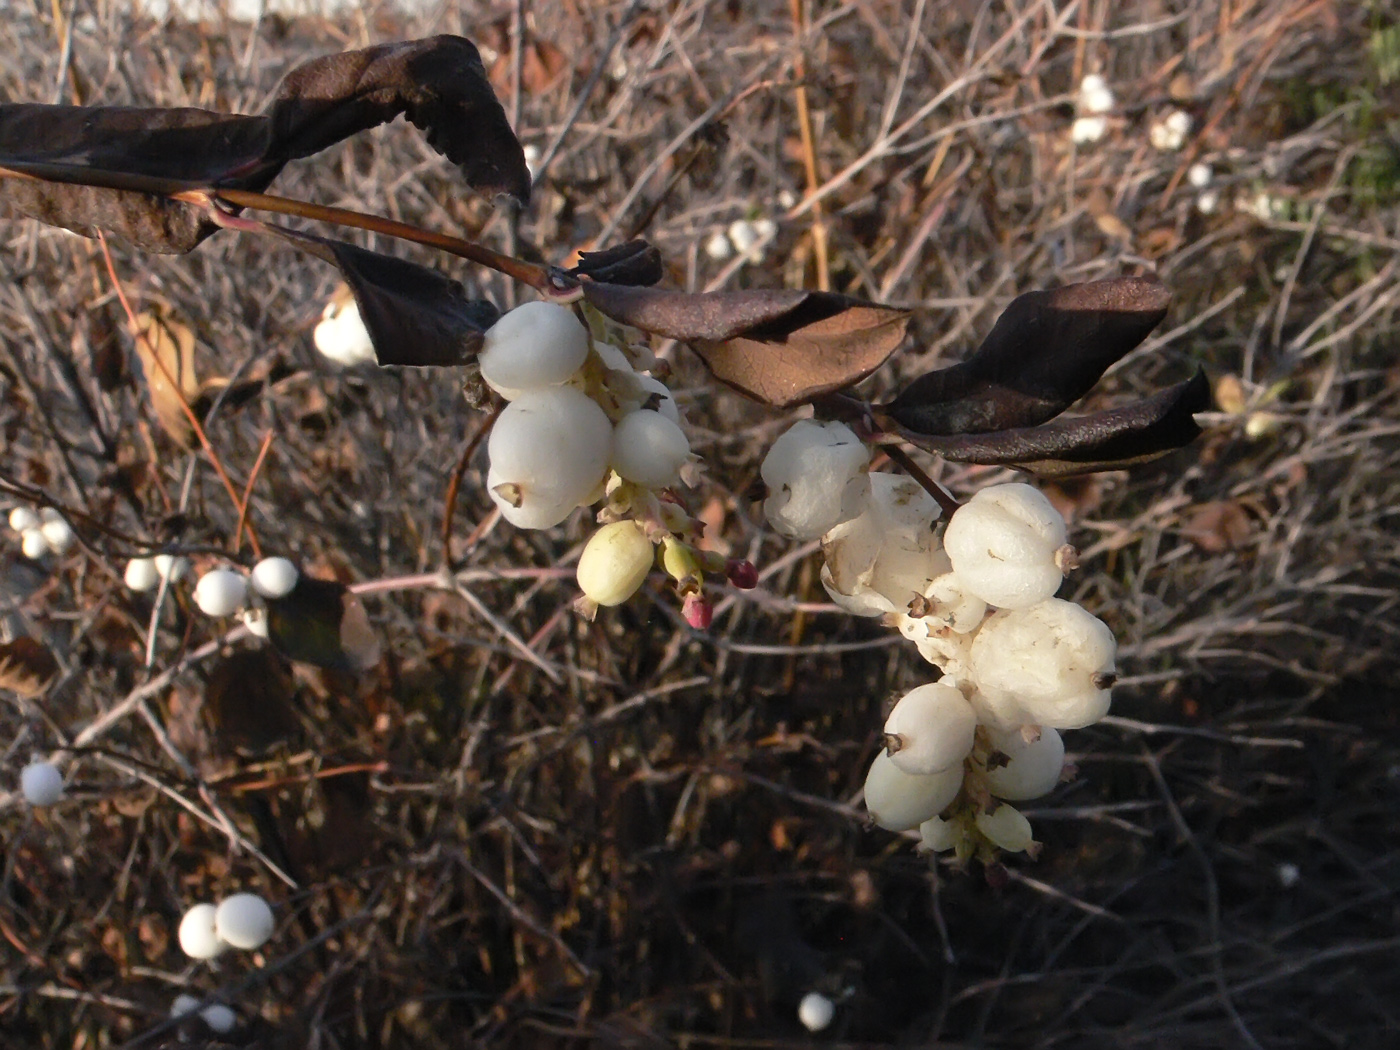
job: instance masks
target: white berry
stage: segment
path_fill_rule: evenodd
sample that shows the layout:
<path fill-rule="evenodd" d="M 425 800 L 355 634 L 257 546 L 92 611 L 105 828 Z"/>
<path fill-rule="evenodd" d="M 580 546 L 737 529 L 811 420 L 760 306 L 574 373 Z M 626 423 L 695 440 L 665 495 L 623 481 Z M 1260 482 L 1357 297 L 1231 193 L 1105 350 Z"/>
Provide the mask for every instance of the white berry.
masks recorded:
<path fill-rule="evenodd" d="M 518 527 L 540 529 L 558 524 L 596 487 L 606 473 L 612 449 L 612 426 L 603 410 L 583 393 L 570 387 L 549 387 L 524 393 L 504 409 L 493 428 L 488 443 L 490 466 L 486 487 L 505 518 Z"/>
<path fill-rule="evenodd" d="M 945 852 L 956 848 L 960 837 L 959 827 L 955 822 L 943 820 L 940 816 L 934 816 L 919 825 L 921 840 L 919 849 L 929 852 Z"/>
<path fill-rule="evenodd" d="M 218 937 L 232 947 L 248 950 L 253 950 L 263 945 L 271 936 L 275 927 L 274 916 L 268 903 L 258 895 L 250 893 L 238 893 L 224 900 L 216 907 L 215 926 Z"/>
<path fill-rule="evenodd" d="M 684 433 L 676 423 L 657 411 L 643 409 L 626 414 L 614 429 L 612 467 L 623 478 L 646 488 L 659 489 L 674 485 L 678 479 L 680 470 L 690 453 L 689 443 Z"/>
<path fill-rule="evenodd" d="M 1028 820 L 1023 814 L 1009 805 L 1000 804 L 990 813 L 978 813 L 975 819 L 977 828 L 996 846 L 1009 852 L 1023 852 L 1033 845 L 1033 833 Z"/>
<path fill-rule="evenodd" d="M 377 361 L 372 341 L 360 314 L 357 303 L 352 302 L 342 304 L 334 300 L 325 307 L 322 320 L 316 327 L 313 334 L 313 342 L 317 350 L 326 358 L 346 368 Z"/>
<path fill-rule="evenodd" d="M 23 533 L 41 525 L 41 520 L 38 514 L 30 508 L 25 506 L 18 506 L 11 510 L 8 520 L 11 529 L 17 533 Z"/>
<path fill-rule="evenodd" d="M 187 558 L 168 554 L 159 554 L 154 557 L 154 564 L 160 576 L 173 584 L 178 582 L 186 576 L 190 568 L 190 563 Z"/>
<path fill-rule="evenodd" d="M 181 947 L 187 956 L 200 960 L 212 959 L 225 949 L 225 945 L 216 931 L 216 907 L 208 902 L 192 906 L 183 916 L 178 931 L 178 939 Z"/>
<path fill-rule="evenodd" d="M 759 469 L 769 493 L 764 505 L 765 515 L 776 530 L 796 540 L 812 540 L 861 513 L 870 490 L 868 451 L 851 429 L 842 423 L 800 420 L 776 440 Z"/>
<path fill-rule="evenodd" d="M 819 1032 L 828 1027 L 834 1018 L 835 1006 L 831 999 L 817 992 L 808 992 L 801 1000 L 798 1007 L 798 1017 L 801 1024 L 811 1032 Z"/>
<path fill-rule="evenodd" d="M 269 636 L 269 627 L 266 608 L 250 606 L 242 610 L 239 615 L 246 629 L 255 637 L 266 640 Z"/>
<path fill-rule="evenodd" d="M 254 591 L 261 597 L 274 600 L 286 596 L 296 585 L 299 576 L 298 569 L 289 559 L 278 557 L 269 557 L 261 560 L 254 567 L 250 576 L 250 583 Z"/>
<path fill-rule="evenodd" d="M 1063 519 L 1040 491 L 1024 484 L 1009 484 L 983 489 L 952 515 L 942 542 L 960 582 L 967 592 L 998 608 L 1023 609 L 1054 595 L 1063 576 L 1055 555 L 1065 543 L 1066 533 Z"/>
<path fill-rule="evenodd" d="M 45 556 L 50 550 L 49 545 L 40 526 L 24 531 L 21 535 L 21 548 L 24 556 L 32 560 L 38 560 Z"/>
<path fill-rule="evenodd" d="M 912 829 L 946 809 L 956 798 L 963 782 L 963 770 L 960 765 L 932 775 L 913 775 L 905 773 L 896 766 L 885 751 L 881 750 L 877 755 L 866 778 L 864 789 L 865 803 L 874 823 L 887 830 L 899 832 Z"/>
<path fill-rule="evenodd" d="M 241 573 L 228 569 L 216 569 L 208 572 L 199 580 L 194 590 L 193 599 L 197 607 L 207 615 L 214 617 L 231 616 L 246 604 L 248 584 L 247 580 Z"/>
<path fill-rule="evenodd" d="M 151 590 L 158 584 L 160 575 L 152 558 L 134 558 L 129 561 L 124 572 L 124 581 L 126 586 L 134 592 L 143 592 Z"/>
<path fill-rule="evenodd" d="M 987 780 L 993 794 L 999 798 L 1015 801 L 1034 799 L 1049 793 L 1059 782 L 1064 766 L 1065 749 L 1062 737 L 1054 728 L 1043 726 L 1038 731 L 1028 734 L 1020 729 L 1009 731 L 992 731 L 992 747 L 1009 760 L 1004 765 L 988 766 Z"/>
<path fill-rule="evenodd" d="M 64 783 L 61 771 L 50 762 L 32 762 L 21 770 L 21 790 L 25 799 L 31 806 L 40 807 L 52 806 L 61 800 L 64 793 Z"/>
<path fill-rule="evenodd" d="M 219 1034 L 225 1034 L 231 1031 L 235 1027 L 237 1020 L 237 1015 L 230 1007 L 221 1003 L 215 1003 L 200 1011 L 201 1018 L 212 1031 Z"/>
<path fill-rule="evenodd" d="M 873 616 L 906 611 L 910 600 L 923 593 L 932 580 L 950 571 L 952 565 L 941 550 L 932 527 L 940 512 L 935 500 L 912 478 L 886 473 L 867 474 L 870 488 L 865 508 L 860 515 L 831 529 L 823 538 L 825 561 L 821 579 L 833 601 L 855 615 Z"/>
<path fill-rule="evenodd" d="M 970 704 L 958 689 L 940 682 L 918 687 L 908 693 L 894 706 L 884 726 L 887 746 L 894 765 L 905 773 L 923 775 L 941 772 L 955 766 L 959 767 L 972 748 L 977 724 L 976 716 Z"/>
<path fill-rule="evenodd" d="M 651 570 L 654 560 L 654 549 L 642 526 L 634 521 L 626 520 L 603 525 L 590 539 L 580 557 L 577 570 L 577 579 L 583 594 L 601 606 L 614 606 L 623 603 L 639 589 Z"/>
<path fill-rule="evenodd" d="M 588 332 L 570 309 L 559 304 L 534 300 L 505 314 L 486 332 L 478 358 L 483 380 L 504 397 L 515 400 L 521 392 L 560 384 L 569 379 L 583 364 L 588 352 Z"/>

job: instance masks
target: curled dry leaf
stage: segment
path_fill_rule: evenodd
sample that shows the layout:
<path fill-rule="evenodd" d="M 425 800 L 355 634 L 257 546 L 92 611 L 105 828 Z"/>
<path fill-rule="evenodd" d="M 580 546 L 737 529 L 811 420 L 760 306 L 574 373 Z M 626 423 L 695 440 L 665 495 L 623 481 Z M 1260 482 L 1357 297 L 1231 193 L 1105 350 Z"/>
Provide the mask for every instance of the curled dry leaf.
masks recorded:
<path fill-rule="evenodd" d="M 929 436 L 951 436 L 1035 426 L 1055 417 L 1089 391 L 1108 367 L 1138 345 L 1165 316 L 1171 293 L 1155 276 L 1103 280 L 1021 295 L 1012 301 L 974 355 L 965 362 L 929 373 L 912 382 L 885 409 L 907 430 Z"/>
<path fill-rule="evenodd" d="M 380 643 L 358 598 L 341 583 L 313 578 L 302 574 L 292 591 L 282 598 L 267 601 L 269 641 L 288 659 L 340 671 L 361 672 L 374 667 L 381 658 Z"/>
<path fill-rule="evenodd" d="M 1238 500 L 1210 502 L 1198 505 L 1190 510 L 1182 527 L 1182 534 L 1200 549 L 1209 553 L 1217 553 L 1241 548 L 1247 544 L 1254 530 L 1254 522 L 1247 510 Z"/>
<path fill-rule="evenodd" d="M 134 334 L 136 350 L 141 363 L 148 395 L 153 410 L 162 428 L 185 448 L 193 444 L 193 433 L 185 407 L 193 402 L 200 390 L 193 359 L 195 340 L 194 332 L 179 320 L 155 308 L 136 316 L 138 328 Z"/>
<path fill-rule="evenodd" d="M 595 281 L 621 285 L 650 286 L 659 282 L 665 274 L 660 251 L 646 241 L 639 239 L 609 248 L 591 252 L 579 252 L 579 263 L 569 272 Z"/>
<path fill-rule="evenodd" d="M 60 667 L 52 652 L 43 644 L 28 636 L 20 636 L 7 643 L 0 644 L 0 688 L 12 691 L 24 698 L 29 699 L 39 695 L 58 674 Z"/>
<path fill-rule="evenodd" d="M 219 187 L 264 191 L 289 160 L 310 156 L 350 136 L 403 115 L 423 131 L 431 145 L 459 167 L 469 184 L 481 192 L 509 194 L 524 202 L 529 197 L 530 182 L 524 154 L 489 83 L 475 45 L 463 37 L 447 36 L 393 43 L 317 58 L 291 71 L 262 115 L 234 115 L 189 108 L 84 107 L 0 103 L 0 206 L 89 237 L 104 229 L 150 252 L 187 253 L 218 228 L 201 208 L 168 199 L 167 193 Z"/>
<path fill-rule="evenodd" d="M 776 407 L 790 407 L 853 384 L 877 369 L 902 342 L 908 322 L 907 311 L 832 293 L 797 290 L 765 290 L 694 293 L 585 281 L 582 286 L 585 299 L 610 318 L 658 335 L 683 341 L 692 347 L 716 379 L 754 399 Z"/>
<path fill-rule="evenodd" d="M 912 443 L 954 461 L 991 465 L 1012 465 L 1043 477 L 1059 477 L 1121 468 L 1155 459 L 1194 440 L 1201 432 L 1192 415 L 1209 409 L 1210 386 L 1202 370 L 1188 380 L 1120 408 L 1028 427 L 993 432 L 933 437 L 905 429 L 900 434 Z"/>

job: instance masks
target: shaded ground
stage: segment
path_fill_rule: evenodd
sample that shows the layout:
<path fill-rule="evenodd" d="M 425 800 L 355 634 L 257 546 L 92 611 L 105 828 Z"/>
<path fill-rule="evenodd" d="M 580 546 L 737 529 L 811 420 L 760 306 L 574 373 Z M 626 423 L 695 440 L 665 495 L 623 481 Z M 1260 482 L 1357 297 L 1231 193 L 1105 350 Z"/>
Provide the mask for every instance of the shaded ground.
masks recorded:
<path fill-rule="evenodd" d="M 1396 712 L 1400 375 L 1395 363 L 1400 239 L 1400 31 L 1384 5 L 1307 3 L 935 4 L 870 2 L 820 7 L 803 37 L 783 4 L 536 5 L 516 34 L 510 6 L 243 25 L 136 22 L 119 6 L 79 4 L 67 59 L 49 8 L 15 9 L 0 84 L 7 99 L 177 104 L 252 111 L 287 67 L 326 50 L 438 31 L 475 38 L 518 129 L 550 167 L 515 233 L 409 130 L 397 125 L 288 170 L 277 191 L 389 215 L 550 258 L 640 233 L 662 248 L 677 286 L 816 285 L 919 308 L 913 349 L 869 383 L 875 392 L 972 346 L 1017 291 L 1153 268 L 1177 294 L 1163 329 L 1095 390 L 1095 408 L 1182 379 L 1203 362 L 1221 394 L 1204 440 L 1156 465 L 1063 489 L 1085 565 L 1067 588 L 1119 634 L 1125 678 L 1110 721 L 1069 738 L 1082 775 L 1029 813 L 1046 848 L 1038 864 L 1012 859 L 1004 885 L 929 863 L 898 837 L 864 830 L 856 801 L 886 698 L 927 675 L 884 629 L 825 609 L 815 559 L 762 530 L 747 498 L 762 452 L 787 421 L 708 385 L 682 349 L 674 359 L 718 540 L 765 571 L 755 595 L 725 600 L 709 636 L 692 634 L 660 587 L 590 625 L 572 614 L 569 562 L 588 530 L 582 519 L 544 534 L 489 527 L 478 462 L 465 475 L 453 544 L 465 567 L 455 591 L 389 590 L 366 600 L 388 655 L 365 680 L 297 669 L 295 703 L 225 702 L 207 658 L 159 683 L 75 762 L 69 802 L 33 819 L 15 798 L 2 803 L 0 1030 L 8 1047 L 153 1045 L 175 993 L 224 994 L 242 1013 L 233 1046 L 595 1046 L 1383 1047 L 1399 1028 L 1400 736 Z M 6 780 L 145 683 L 150 603 L 118 582 L 133 541 L 166 540 L 199 553 L 227 544 L 238 518 L 206 458 L 182 452 L 155 423 L 101 255 L 93 244 L 22 220 L 0 225 L 0 477 L 41 488 L 114 529 L 41 571 L 6 538 L 7 631 L 39 636 L 60 655 L 60 679 L 35 700 L 4 692 Z M 447 479 L 480 424 L 447 372 L 337 372 L 310 349 L 310 331 L 336 281 L 330 271 L 278 247 L 223 234 L 181 259 L 113 252 L 127 295 L 190 326 L 200 376 L 259 376 L 284 361 L 295 374 L 206 425 L 222 465 L 241 484 L 272 434 L 249 515 L 263 547 L 361 582 L 435 570 Z M 191 968 L 173 940 L 184 907 L 235 889 L 260 889 L 278 905 L 279 935 L 262 953 Z M 1080 76 L 1105 74 L 1119 98 L 1103 140 L 1073 148 L 1068 135 Z M 153 644 L 155 673 L 214 636 L 183 601 L 167 605 Z M 761 263 L 711 259 L 705 242 L 744 217 L 776 220 Z M 814 987 L 841 1001 L 831 1030 L 808 1037 L 794 1004 Z M 1153 149 L 1148 129 L 1179 102 L 1195 121 L 1181 152 Z M 504 305 L 512 291 L 462 264 L 406 248 Z M 810 101 L 818 208 L 809 206 L 796 84 Z M 1210 162 L 1219 206 L 1203 214 L 1187 169 Z M 998 471 L 943 469 L 955 492 L 996 480 Z M 481 610 L 518 632 L 550 670 L 529 663 Z M 263 853 L 237 849 L 222 813 Z"/>

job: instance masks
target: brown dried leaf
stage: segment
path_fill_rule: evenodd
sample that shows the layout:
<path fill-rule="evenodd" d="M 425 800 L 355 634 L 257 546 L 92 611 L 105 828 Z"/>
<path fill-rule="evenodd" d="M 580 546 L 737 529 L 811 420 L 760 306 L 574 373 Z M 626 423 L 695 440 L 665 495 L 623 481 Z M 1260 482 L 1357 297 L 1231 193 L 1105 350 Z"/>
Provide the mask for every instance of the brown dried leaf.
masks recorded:
<path fill-rule="evenodd" d="M 42 693 L 59 672 L 60 667 L 52 652 L 43 644 L 28 636 L 20 636 L 8 643 L 0 644 L 0 689 L 7 689 L 26 699 L 30 699 Z"/>
<path fill-rule="evenodd" d="M 269 640 L 286 658 L 337 671 L 363 672 L 377 665 L 381 656 L 380 642 L 369 621 L 363 606 L 344 584 L 334 581 L 316 579 L 303 574 L 292 591 L 281 599 L 267 601 Z"/>
<path fill-rule="evenodd" d="M 193 433 L 185 409 L 199 393 L 199 383 L 195 373 L 193 357 L 195 342 L 194 333 L 186 324 L 154 308 L 137 316 L 138 327 L 135 336 L 135 346 L 142 366 L 151 406 L 161 426 L 182 446 L 193 447 Z"/>
<path fill-rule="evenodd" d="M 1182 534 L 1200 549 L 1209 553 L 1218 553 L 1242 548 L 1248 543 L 1254 527 L 1253 519 L 1244 506 L 1237 500 L 1208 502 L 1192 508 L 1182 528 Z"/>

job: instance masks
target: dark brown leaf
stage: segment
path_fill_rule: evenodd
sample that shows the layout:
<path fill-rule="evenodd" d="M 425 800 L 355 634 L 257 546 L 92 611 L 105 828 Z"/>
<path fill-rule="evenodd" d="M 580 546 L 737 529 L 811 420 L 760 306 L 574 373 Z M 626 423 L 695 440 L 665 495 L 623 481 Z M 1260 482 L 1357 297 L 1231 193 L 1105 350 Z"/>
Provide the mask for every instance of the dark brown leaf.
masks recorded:
<path fill-rule="evenodd" d="M 292 706 L 295 690 L 289 669 L 279 653 L 267 648 L 235 650 L 220 658 L 210 671 L 203 708 L 212 723 L 214 747 L 221 753 L 238 752 L 258 755 L 287 740 L 296 732 L 298 725 Z"/>
<path fill-rule="evenodd" d="M 906 311 L 832 293 L 790 290 L 690 293 L 585 281 L 582 286 L 585 298 L 608 317 L 652 333 L 683 341 L 691 346 L 718 380 L 761 402 L 778 407 L 790 407 L 853 384 L 873 372 L 901 343 L 909 320 Z"/>
<path fill-rule="evenodd" d="M 489 301 L 468 299 L 462 286 L 439 272 L 405 260 L 365 250 L 348 244 L 264 223 L 265 230 L 338 267 L 353 295 L 381 366 L 453 366 L 472 361 L 481 345 L 483 334 L 499 317 L 499 309 Z"/>
<path fill-rule="evenodd" d="M 578 264 L 569 272 L 596 281 L 619 285 L 650 286 L 659 282 L 665 274 L 659 250 L 644 240 L 638 239 L 606 249 L 592 252 L 580 252 Z"/>
<path fill-rule="evenodd" d="M 1210 389 L 1203 370 L 1188 380 L 1121 408 L 1039 425 L 985 434 L 931 436 L 903 430 L 903 436 L 912 443 L 954 461 L 991 465 L 1012 465 L 1044 477 L 1056 477 L 1115 469 L 1151 460 L 1192 442 L 1201 432 L 1192 415 L 1210 408 Z"/>
<path fill-rule="evenodd" d="M 267 601 L 269 640 L 286 658 L 334 670 L 360 672 L 375 666 L 381 657 L 380 645 L 361 603 L 342 583 L 309 577 L 303 574 L 292 591 L 283 598 Z"/>
<path fill-rule="evenodd" d="M 1110 279 L 1025 294 L 1012 301 L 976 353 L 967 361 L 926 374 L 909 385 L 886 407 L 889 414 L 910 431 L 932 436 L 980 433 L 1033 426 L 1053 418 L 1087 393 L 1108 367 L 1138 345 L 1166 314 L 1171 294 L 1155 276 Z"/>
<path fill-rule="evenodd" d="M 187 253 L 218 228 L 200 208 L 162 196 L 185 190 L 221 187 L 262 191 L 290 160 L 312 155 L 352 135 L 403 115 L 425 132 L 430 144 L 460 168 L 470 185 L 483 192 L 511 194 L 521 201 L 528 199 L 530 182 L 522 150 L 487 80 L 476 47 L 462 37 L 440 36 L 423 40 L 392 43 L 315 59 L 289 73 L 263 115 L 233 115 L 190 108 L 85 107 L 0 103 L 0 168 L 19 175 L 0 176 L 0 202 L 10 210 L 90 237 L 103 229 L 151 252 Z"/>
<path fill-rule="evenodd" d="M 7 689 L 26 699 L 39 695 L 57 675 L 60 669 L 56 659 L 48 648 L 36 640 L 27 636 L 20 636 L 7 643 L 0 644 L 0 689 Z"/>

